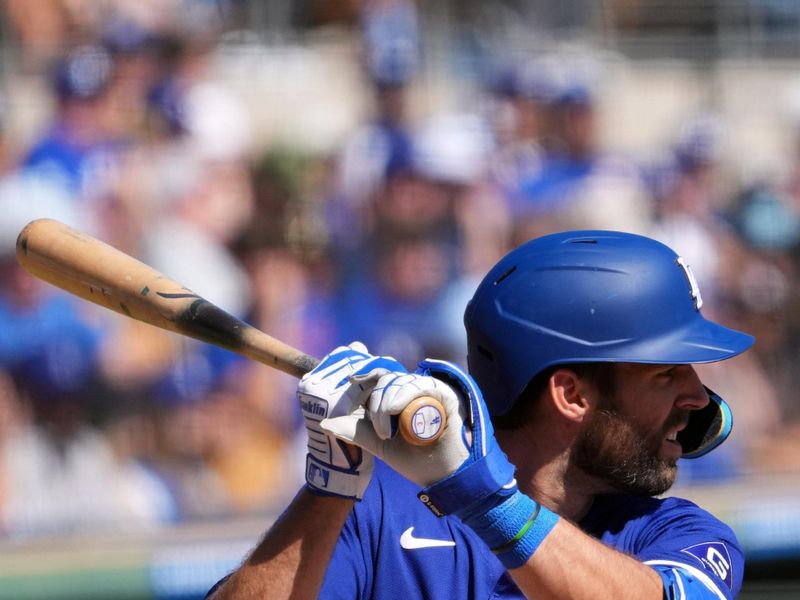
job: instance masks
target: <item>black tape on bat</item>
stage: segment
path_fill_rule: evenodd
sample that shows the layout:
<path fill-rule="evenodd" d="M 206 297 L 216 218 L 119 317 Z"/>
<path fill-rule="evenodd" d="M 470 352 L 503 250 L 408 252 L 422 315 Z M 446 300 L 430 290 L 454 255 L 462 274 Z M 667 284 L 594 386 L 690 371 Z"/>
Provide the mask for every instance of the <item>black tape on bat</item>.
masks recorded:
<path fill-rule="evenodd" d="M 184 324 L 191 333 L 215 345 L 234 350 L 240 349 L 244 346 L 243 339 L 244 330 L 250 326 L 215 305 L 202 298 L 198 298 L 176 317 L 176 322 Z"/>

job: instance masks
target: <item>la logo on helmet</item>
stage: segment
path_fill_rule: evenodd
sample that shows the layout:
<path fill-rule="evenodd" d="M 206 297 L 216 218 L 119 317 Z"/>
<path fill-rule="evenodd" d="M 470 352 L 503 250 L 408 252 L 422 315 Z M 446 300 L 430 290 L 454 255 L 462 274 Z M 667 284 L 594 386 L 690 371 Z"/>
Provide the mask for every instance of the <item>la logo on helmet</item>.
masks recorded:
<path fill-rule="evenodd" d="M 690 296 L 694 301 L 696 309 L 699 311 L 703 305 L 703 301 L 701 295 L 697 281 L 691 268 L 684 258 L 678 257 L 676 260 L 677 264 L 683 269 L 689 283 L 690 289 Z"/>

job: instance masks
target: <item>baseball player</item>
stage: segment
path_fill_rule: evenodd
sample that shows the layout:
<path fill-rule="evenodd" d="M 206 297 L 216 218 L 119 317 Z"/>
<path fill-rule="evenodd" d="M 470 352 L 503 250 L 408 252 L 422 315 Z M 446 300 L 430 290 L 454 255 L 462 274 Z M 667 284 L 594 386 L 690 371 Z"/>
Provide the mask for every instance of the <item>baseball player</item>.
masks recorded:
<path fill-rule="evenodd" d="M 732 530 L 688 500 L 660 497 L 675 481 L 677 459 L 702 456 L 723 442 L 732 429 L 729 405 L 703 385 L 691 364 L 724 360 L 747 350 L 754 338 L 705 319 L 701 314 L 702 298 L 690 267 L 667 246 L 646 237 L 617 232 L 580 231 L 554 234 L 529 241 L 508 254 L 486 275 L 467 307 L 464 319 L 468 337 L 468 374 L 452 364 L 428 359 L 410 374 L 391 358 L 371 356 L 359 342 L 335 350 L 299 383 L 298 394 L 308 429 L 307 484 L 242 565 L 208 595 L 216 600 L 227 598 L 564 598 L 719 599 L 736 597 L 742 582 L 744 556 Z M 446 407 L 447 425 L 437 444 L 427 447 L 412 446 L 395 434 L 394 416 L 420 395 L 434 396 Z"/>

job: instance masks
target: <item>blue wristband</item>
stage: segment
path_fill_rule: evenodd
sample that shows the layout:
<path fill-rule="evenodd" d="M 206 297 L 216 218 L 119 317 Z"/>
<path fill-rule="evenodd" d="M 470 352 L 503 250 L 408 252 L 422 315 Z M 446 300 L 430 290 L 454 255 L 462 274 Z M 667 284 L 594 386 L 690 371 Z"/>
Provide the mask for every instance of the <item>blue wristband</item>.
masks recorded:
<path fill-rule="evenodd" d="M 558 515 L 539 504 L 526 495 L 517 491 L 503 501 L 482 514 L 475 514 L 464 519 L 464 523 L 471 527 L 498 557 L 507 569 L 512 569 L 523 565 L 538 548 L 546 536 L 552 531 L 559 519 Z"/>

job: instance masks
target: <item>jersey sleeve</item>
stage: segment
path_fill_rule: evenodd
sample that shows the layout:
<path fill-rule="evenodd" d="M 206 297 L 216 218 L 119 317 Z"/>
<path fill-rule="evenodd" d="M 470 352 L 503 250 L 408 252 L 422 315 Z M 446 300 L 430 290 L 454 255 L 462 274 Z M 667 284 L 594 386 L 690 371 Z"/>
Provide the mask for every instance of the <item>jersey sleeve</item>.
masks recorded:
<path fill-rule="evenodd" d="M 384 494 L 383 473 L 382 464 L 376 464 L 375 472 L 362 500 L 356 503 L 347 519 L 338 539 L 321 588 L 318 598 L 322 600 L 352 600 L 372 597 L 375 564 L 373 559 L 379 540 L 380 523 L 384 510 L 382 499 Z"/>
<path fill-rule="evenodd" d="M 739 543 L 733 531 L 711 514 L 686 500 L 668 499 L 652 517 L 644 532 L 643 542 L 636 554 L 639 559 L 659 572 L 665 585 L 665 597 L 669 600 L 678 599 L 703 600 L 707 598 L 725 600 L 735 598 L 741 588 L 744 566 L 744 557 Z"/>
<path fill-rule="evenodd" d="M 367 591 L 370 587 L 371 575 L 371 562 L 366 560 L 358 531 L 356 512 L 352 511 L 343 528 L 331 559 L 318 597 L 323 600 L 351 600 L 368 597 Z"/>

